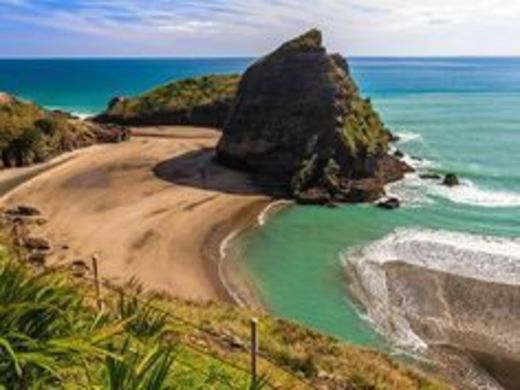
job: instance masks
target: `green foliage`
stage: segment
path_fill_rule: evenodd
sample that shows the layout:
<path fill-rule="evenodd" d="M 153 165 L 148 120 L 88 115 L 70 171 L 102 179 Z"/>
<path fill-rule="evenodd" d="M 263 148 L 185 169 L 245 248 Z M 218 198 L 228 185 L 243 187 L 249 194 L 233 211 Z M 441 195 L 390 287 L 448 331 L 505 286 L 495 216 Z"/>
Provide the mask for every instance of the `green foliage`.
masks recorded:
<path fill-rule="evenodd" d="M 42 385 L 58 384 L 65 376 L 75 377 L 83 360 L 89 357 L 101 357 L 107 353 L 100 345 L 109 337 L 122 329 L 115 327 L 97 327 L 95 314 L 82 304 L 81 290 L 70 284 L 63 275 L 48 272 L 40 273 L 33 273 L 24 266 L 7 258 L 5 253 L 0 262 L 0 384 L 10 389 L 21 389 L 36 382 Z"/>
<path fill-rule="evenodd" d="M 168 111 L 188 109 L 197 106 L 201 106 L 211 104 L 217 102 L 229 102 L 235 97 L 240 79 L 240 75 L 212 75 L 176 81 L 155 89 L 140 96 L 130 99 L 120 100 L 107 110 L 108 115 L 127 118 L 164 111 Z"/>
<path fill-rule="evenodd" d="M 217 304 L 200 304 L 156 296 L 153 300 L 142 293 L 138 286 L 131 284 L 119 292 L 108 288 L 103 291 L 104 311 L 98 312 L 95 308 L 90 282 L 71 278 L 65 270 L 35 271 L 14 260 L 4 250 L 0 257 L 0 389 L 128 389 L 132 390 L 177 389 L 245 389 L 258 390 L 272 386 L 284 389 L 302 389 L 309 388 L 300 378 L 333 388 L 414 389 L 445 389 L 449 387 L 399 365 L 381 353 L 354 348 L 305 328 L 264 315 L 259 322 L 261 353 L 270 360 L 259 359 L 260 380 L 253 386 L 248 372 L 249 352 L 229 346 L 222 338 L 209 336 L 231 334 L 248 341 L 250 311 Z M 176 318 L 164 316 L 165 309 L 175 313 Z M 329 170 L 336 170 L 332 161 Z M 330 377 L 333 382 L 322 382 Z"/>
<path fill-rule="evenodd" d="M 92 288 L 83 281 L 74 279 L 64 270 L 35 271 L 18 260 L 12 260 L 6 252 L 2 252 L 0 259 L 0 389 L 88 388 L 137 390 L 211 388 L 245 389 L 248 375 L 243 373 L 237 376 L 236 370 L 210 357 L 179 348 L 178 339 L 171 337 L 174 332 L 164 314 L 152 309 L 153 300 L 142 300 L 132 294 L 140 295 L 140 289 L 133 285 L 129 287 L 132 297 L 122 298 L 118 293 L 109 293 L 105 300 L 106 306 L 104 311 L 97 313 L 92 296 Z M 188 369 L 181 369 L 181 364 L 187 364 Z"/>
<path fill-rule="evenodd" d="M 9 102 L 0 104 L 0 152 L 4 167 L 31 165 L 30 164 L 44 161 L 64 151 L 70 150 L 74 144 L 82 144 L 86 138 L 92 138 L 92 132 L 88 124 L 70 119 L 67 115 L 56 112 L 50 112 L 42 109 L 32 103 L 20 101 L 13 98 Z"/>
<path fill-rule="evenodd" d="M 386 151 L 388 144 L 387 134 L 384 130 L 384 126 L 379 116 L 373 107 L 369 99 L 363 99 L 359 96 L 355 96 L 351 104 L 351 110 L 344 122 L 343 139 L 345 146 L 352 156 L 370 155 Z"/>
<path fill-rule="evenodd" d="M 171 346 L 162 347 L 157 345 L 149 350 L 144 350 L 138 346 L 136 347 L 129 337 L 119 349 L 114 350 L 119 357 L 107 356 L 106 361 L 106 369 L 108 380 L 106 388 L 113 390 L 157 390 L 164 389 L 169 373 L 174 361 L 174 348 Z"/>
<path fill-rule="evenodd" d="M 119 305 L 119 312 L 121 317 L 125 322 L 125 329 L 134 336 L 140 338 L 158 337 L 164 332 L 167 322 L 167 315 L 154 309 L 153 304 L 154 300 L 150 299 L 144 304 L 138 301 L 137 297 L 126 297 L 122 291 L 120 296 Z"/>

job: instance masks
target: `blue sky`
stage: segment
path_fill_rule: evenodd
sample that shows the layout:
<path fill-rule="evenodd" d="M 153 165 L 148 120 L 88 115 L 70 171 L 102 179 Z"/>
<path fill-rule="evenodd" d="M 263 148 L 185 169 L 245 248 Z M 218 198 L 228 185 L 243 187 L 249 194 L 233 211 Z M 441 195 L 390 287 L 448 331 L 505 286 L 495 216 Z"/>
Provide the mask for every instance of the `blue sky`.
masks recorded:
<path fill-rule="evenodd" d="M 0 57 L 111 56 L 255 56 L 270 50 L 282 41 L 313 27 L 324 30 L 328 46 L 333 50 L 352 56 L 373 55 L 520 55 L 520 0 L 206 0 L 0 0 Z"/>

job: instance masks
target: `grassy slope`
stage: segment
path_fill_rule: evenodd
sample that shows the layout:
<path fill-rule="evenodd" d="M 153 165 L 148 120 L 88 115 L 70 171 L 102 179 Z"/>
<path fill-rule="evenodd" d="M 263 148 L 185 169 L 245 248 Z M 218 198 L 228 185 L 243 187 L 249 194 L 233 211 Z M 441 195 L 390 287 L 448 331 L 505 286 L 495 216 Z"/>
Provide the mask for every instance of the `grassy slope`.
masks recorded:
<path fill-rule="evenodd" d="M 45 161 L 63 152 L 72 150 L 95 142 L 97 128 L 90 123 L 74 119 L 63 113 L 47 111 L 30 102 L 25 102 L 1 93 L 0 106 L 0 152 L 4 166 L 23 166 Z"/>
<path fill-rule="evenodd" d="M 240 78 L 238 75 L 225 75 L 223 76 L 213 75 L 177 81 L 159 87 L 142 95 L 133 98 L 120 100 L 111 105 L 106 113 L 109 116 L 127 118 L 152 115 L 156 113 L 186 110 L 194 107 L 208 105 L 218 102 L 229 102 L 234 98 Z"/>
<path fill-rule="evenodd" d="M 185 389 L 206 388 L 249 389 L 247 342 L 251 312 L 218 304 L 199 304 L 158 296 L 152 297 L 142 294 L 134 284 L 118 289 L 103 288 L 104 310 L 99 314 L 95 308 L 92 281 L 72 277 L 71 270 L 59 269 L 37 272 L 25 265 L 13 253 L 3 252 L 0 257 L 0 388 L 14 389 L 33 388 L 67 388 L 148 389 L 177 388 Z M 355 348 L 297 325 L 265 315 L 259 320 L 260 350 L 275 365 L 260 359 L 260 373 L 268 378 L 269 384 L 286 389 L 308 388 L 299 377 L 321 388 L 334 389 L 445 389 L 449 387 L 411 369 L 394 362 L 382 353 Z"/>

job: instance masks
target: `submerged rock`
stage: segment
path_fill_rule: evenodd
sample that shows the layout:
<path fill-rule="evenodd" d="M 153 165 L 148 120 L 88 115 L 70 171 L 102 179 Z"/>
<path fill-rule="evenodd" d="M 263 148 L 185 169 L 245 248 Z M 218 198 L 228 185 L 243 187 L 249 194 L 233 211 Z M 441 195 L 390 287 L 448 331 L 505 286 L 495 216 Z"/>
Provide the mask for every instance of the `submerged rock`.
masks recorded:
<path fill-rule="evenodd" d="M 391 137 L 368 99 L 363 99 L 350 75 L 346 60 L 338 54 L 329 55 L 323 46 L 321 32 L 312 30 L 302 36 L 284 44 L 276 51 L 260 60 L 248 69 L 243 77 L 217 149 L 217 157 L 220 162 L 232 167 L 275 178 L 286 186 L 288 192 L 302 203 L 327 204 L 329 198 L 360 202 L 375 200 L 381 195 L 385 183 L 401 179 L 410 168 L 403 162 L 388 154 L 388 147 Z M 373 178 L 369 192 L 356 182 Z"/>
<path fill-rule="evenodd" d="M 452 173 L 450 173 L 446 175 L 443 181 L 443 184 L 449 187 L 452 187 L 460 185 L 460 183 L 459 179 L 456 174 Z"/>

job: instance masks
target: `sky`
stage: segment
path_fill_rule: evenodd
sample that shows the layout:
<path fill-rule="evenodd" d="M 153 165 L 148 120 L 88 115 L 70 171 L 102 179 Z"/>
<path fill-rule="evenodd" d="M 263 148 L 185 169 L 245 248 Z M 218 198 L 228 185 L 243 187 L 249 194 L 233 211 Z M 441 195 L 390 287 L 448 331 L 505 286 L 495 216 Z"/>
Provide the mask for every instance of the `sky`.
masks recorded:
<path fill-rule="evenodd" d="M 352 56 L 520 56 L 520 0 L 183 0 L 0 0 L 0 58 L 16 57 L 197 57 L 258 56 L 271 50 L 282 42 L 315 26 L 323 31 L 328 49 Z"/>

